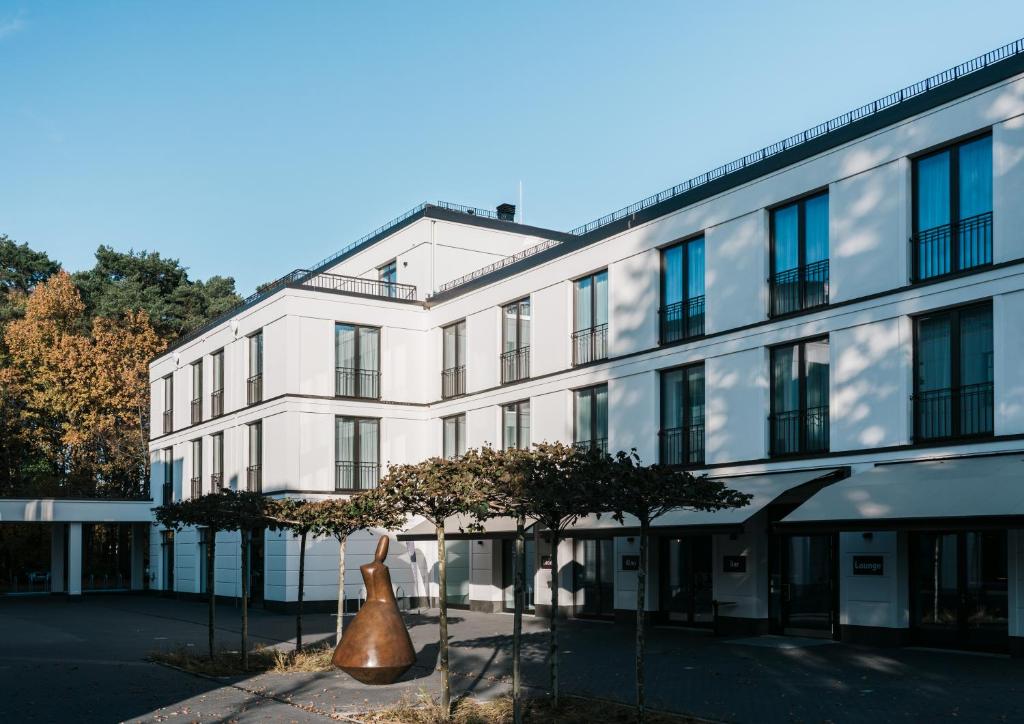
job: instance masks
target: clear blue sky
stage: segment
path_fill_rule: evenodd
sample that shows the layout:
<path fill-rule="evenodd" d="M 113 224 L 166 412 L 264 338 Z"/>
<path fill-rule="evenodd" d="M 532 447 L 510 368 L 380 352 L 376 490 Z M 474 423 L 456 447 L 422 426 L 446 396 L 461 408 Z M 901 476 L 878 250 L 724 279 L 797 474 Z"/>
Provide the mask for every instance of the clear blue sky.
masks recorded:
<path fill-rule="evenodd" d="M 71 270 L 90 266 L 96 245 L 155 250 L 181 259 L 197 276 L 232 275 L 244 294 L 266 280 L 316 261 L 422 200 L 440 199 L 485 207 L 516 199 L 519 180 L 524 182 L 526 223 L 568 229 L 912 82 L 1024 35 L 1024 1 L 969 2 L 646 2 L 388 3 L 322 2 L 0 2 L 0 231 L 58 258 Z"/>

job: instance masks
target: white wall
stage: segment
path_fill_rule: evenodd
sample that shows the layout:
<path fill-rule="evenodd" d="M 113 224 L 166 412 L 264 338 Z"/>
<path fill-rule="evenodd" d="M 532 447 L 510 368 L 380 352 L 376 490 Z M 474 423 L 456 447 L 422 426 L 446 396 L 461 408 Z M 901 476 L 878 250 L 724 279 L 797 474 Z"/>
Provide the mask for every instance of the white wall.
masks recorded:
<path fill-rule="evenodd" d="M 865 534 L 858 532 L 840 533 L 839 561 L 840 625 L 893 628 L 908 628 L 909 622 L 907 536 L 890 530 Z M 853 575 L 853 557 L 857 555 L 880 555 L 883 559 L 883 576 Z"/>
<path fill-rule="evenodd" d="M 705 329 L 707 334 L 758 322 L 765 318 L 767 309 L 767 290 L 765 281 L 768 275 L 767 211 L 758 210 L 735 219 L 709 228 L 705 233 Z"/>
<path fill-rule="evenodd" d="M 708 464 L 731 461 L 764 458 L 767 450 L 767 417 L 769 406 L 768 355 L 766 349 L 756 348 L 710 358 L 705 363 L 706 404 L 705 425 L 705 457 Z"/>

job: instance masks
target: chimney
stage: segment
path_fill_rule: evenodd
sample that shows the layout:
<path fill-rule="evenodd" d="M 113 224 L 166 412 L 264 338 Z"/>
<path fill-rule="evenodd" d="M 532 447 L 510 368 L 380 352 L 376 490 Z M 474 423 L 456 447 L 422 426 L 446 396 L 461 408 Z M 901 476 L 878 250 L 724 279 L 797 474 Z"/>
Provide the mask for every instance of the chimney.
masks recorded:
<path fill-rule="evenodd" d="M 506 221 L 515 221 L 516 206 L 513 204 L 503 203 L 498 205 L 496 209 L 498 219 Z"/>

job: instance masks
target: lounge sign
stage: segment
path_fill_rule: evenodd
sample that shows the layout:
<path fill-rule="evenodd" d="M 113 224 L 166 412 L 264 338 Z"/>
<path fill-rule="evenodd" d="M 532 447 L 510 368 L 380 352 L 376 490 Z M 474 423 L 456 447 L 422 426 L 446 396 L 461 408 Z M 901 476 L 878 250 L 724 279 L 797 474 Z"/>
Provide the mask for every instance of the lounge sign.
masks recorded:
<path fill-rule="evenodd" d="M 853 558 L 853 575 L 862 576 L 880 576 L 884 575 L 884 556 L 878 555 L 855 555 Z"/>

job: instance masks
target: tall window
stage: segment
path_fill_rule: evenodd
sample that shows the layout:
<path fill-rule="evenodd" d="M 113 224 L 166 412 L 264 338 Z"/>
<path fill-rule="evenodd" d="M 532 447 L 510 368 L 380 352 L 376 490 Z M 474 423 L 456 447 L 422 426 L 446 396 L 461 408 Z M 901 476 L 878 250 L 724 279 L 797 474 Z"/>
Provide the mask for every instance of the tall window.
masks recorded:
<path fill-rule="evenodd" d="M 163 377 L 163 403 L 162 426 L 163 433 L 166 434 L 173 431 L 173 410 L 174 394 L 173 373 Z"/>
<path fill-rule="evenodd" d="M 165 504 L 173 501 L 173 447 L 168 447 L 163 449 L 162 454 L 163 479 L 162 484 L 162 502 Z"/>
<path fill-rule="evenodd" d="M 224 350 L 222 349 L 215 352 L 211 355 L 212 371 L 211 412 L 211 416 L 214 418 L 221 416 L 224 412 Z"/>
<path fill-rule="evenodd" d="M 211 491 L 219 491 L 224 489 L 224 440 L 223 433 L 221 432 L 211 436 L 211 444 L 212 448 L 211 453 Z"/>
<path fill-rule="evenodd" d="M 529 400 L 503 405 L 503 449 L 521 448 L 525 449 L 530 447 L 530 404 Z"/>
<path fill-rule="evenodd" d="M 191 364 L 192 378 L 191 422 L 191 424 L 196 424 L 202 421 L 203 360 L 201 359 Z"/>
<path fill-rule="evenodd" d="M 202 457 L 203 453 L 202 446 L 202 438 L 193 440 L 191 445 L 192 451 L 192 464 L 191 491 L 191 497 L 195 498 L 202 495 Z"/>
<path fill-rule="evenodd" d="M 989 135 L 957 144 L 914 160 L 914 236 L 912 240 L 914 261 L 914 279 L 919 281 L 992 263 L 992 139 Z"/>
<path fill-rule="evenodd" d="M 659 311 L 659 340 L 663 344 L 704 335 L 705 299 L 705 248 L 704 237 L 700 236 L 674 245 L 663 250 L 661 264 L 661 307 Z"/>
<path fill-rule="evenodd" d="M 829 299 L 829 198 L 827 192 L 771 210 L 771 249 L 770 312 L 773 317 L 827 304 Z"/>
<path fill-rule="evenodd" d="M 914 400 L 915 441 L 993 434 L 993 332 L 991 304 L 987 303 L 920 316 L 916 320 Z"/>
<path fill-rule="evenodd" d="M 397 261 L 393 260 L 383 266 L 378 268 L 378 280 L 383 283 L 384 289 L 382 290 L 385 295 L 389 297 L 393 297 L 397 296 Z"/>
<path fill-rule="evenodd" d="M 466 324 L 465 319 L 443 328 L 442 333 L 443 351 L 442 398 L 449 398 L 465 394 L 466 390 L 465 371 L 465 362 Z"/>
<path fill-rule="evenodd" d="M 336 395 L 340 396 L 376 399 L 380 398 L 380 328 L 337 323 L 335 327 L 336 373 Z"/>
<path fill-rule="evenodd" d="M 337 491 L 363 490 L 376 487 L 380 478 L 379 465 L 379 420 L 371 418 L 336 417 L 336 469 L 335 486 Z"/>
<path fill-rule="evenodd" d="M 526 379 L 530 376 L 529 362 L 530 348 L 530 299 L 525 299 L 503 306 L 503 352 L 501 356 L 501 383 L 505 384 Z"/>
<path fill-rule="evenodd" d="M 771 454 L 778 455 L 824 452 L 829 449 L 829 346 L 827 338 L 777 347 L 771 350 L 772 381 L 770 426 Z"/>
<path fill-rule="evenodd" d="M 262 474 L 263 448 L 262 421 L 258 421 L 248 425 L 249 439 L 247 477 L 247 489 L 252 492 L 262 492 Z"/>
<path fill-rule="evenodd" d="M 574 391 L 574 444 L 579 447 L 591 449 L 597 449 L 607 453 L 608 421 L 608 390 L 607 385 L 600 385 Z"/>
<path fill-rule="evenodd" d="M 574 322 L 572 338 L 572 359 L 574 366 L 607 358 L 608 314 L 608 280 L 607 269 L 589 276 L 574 281 Z"/>
<path fill-rule="evenodd" d="M 247 402 L 251 405 L 261 402 L 263 398 L 263 334 L 262 330 L 249 336 L 249 375 L 247 381 Z"/>
<path fill-rule="evenodd" d="M 465 414 L 460 414 L 443 419 L 443 455 L 447 458 L 453 458 L 466 453 L 466 418 Z"/>
<path fill-rule="evenodd" d="M 695 465 L 704 463 L 705 381 L 704 367 L 702 363 L 679 368 L 666 370 L 661 373 L 661 426 L 659 438 L 659 462 L 668 465 Z"/>

